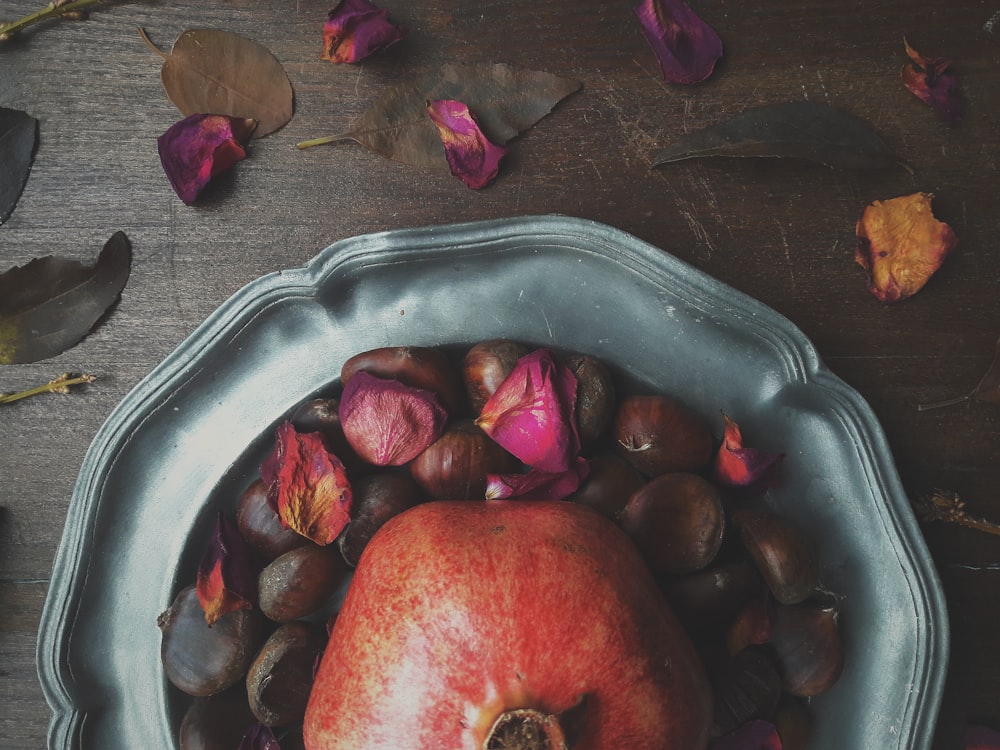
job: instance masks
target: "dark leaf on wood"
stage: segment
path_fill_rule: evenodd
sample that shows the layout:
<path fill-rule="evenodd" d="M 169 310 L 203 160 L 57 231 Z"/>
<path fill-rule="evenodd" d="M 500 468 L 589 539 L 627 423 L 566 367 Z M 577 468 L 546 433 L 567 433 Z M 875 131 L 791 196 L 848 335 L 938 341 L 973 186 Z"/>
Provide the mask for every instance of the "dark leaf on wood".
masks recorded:
<path fill-rule="evenodd" d="M 118 298 L 129 276 L 132 256 L 130 243 L 124 232 L 117 232 L 106 243 L 95 264 L 87 266 L 74 260 L 53 256 L 38 258 L 0 274 L 0 364 L 30 363 L 53 357 L 78 343 Z"/>
<path fill-rule="evenodd" d="M 492 143 L 502 145 L 531 127 L 550 112 L 558 102 L 581 88 L 581 82 L 538 71 L 520 70 L 505 64 L 484 64 L 468 66 L 448 64 L 413 83 L 401 85 L 389 91 L 356 121 L 349 130 L 335 140 L 352 140 L 385 157 L 416 166 L 447 166 L 443 146 L 437 129 L 427 113 L 427 102 L 437 100 L 455 100 L 464 103 L 476 117 L 482 131 Z"/>
<path fill-rule="evenodd" d="M 785 157 L 809 160 L 832 167 L 856 170 L 876 170 L 906 166 L 882 141 L 868 124 L 848 112 L 823 104 L 798 100 L 746 110 L 730 120 L 680 137 L 673 144 L 653 154 L 653 166 L 699 157 Z"/>
<path fill-rule="evenodd" d="M 261 137 L 280 129 L 291 119 L 293 112 L 293 94 L 290 82 L 282 65 L 267 48 L 254 41 L 230 32 L 210 29 L 196 29 L 183 32 L 176 40 L 170 53 L 166 54 L 153 45 L 141 30 L 146 44 L 164 59 L 161 74 L 162 83 L 171 100 L 185 116 L 196 114 L 216 114 L 256 120 L 258 124 L 253 137 Z"/>
<path fill-rule="evenodd" d="M 22 111 L 0 107 L 0 168 L 0 224 L 6 221 L 12 213 L 27 180 L 34 155 L 38 130 L 38 121 Z"/>

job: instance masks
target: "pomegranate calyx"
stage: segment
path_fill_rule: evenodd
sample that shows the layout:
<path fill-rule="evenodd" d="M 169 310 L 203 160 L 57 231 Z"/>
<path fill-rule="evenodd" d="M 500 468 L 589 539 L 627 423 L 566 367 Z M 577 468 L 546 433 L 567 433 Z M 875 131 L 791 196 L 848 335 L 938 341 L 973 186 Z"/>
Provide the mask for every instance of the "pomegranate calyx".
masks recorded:
<path fill-rule="evenodd" d="M 586 705 L 586 695 L 575 704 L 561 714 L 548 714 L 532 708 L 514 709 L 503 712 L 495 721 L 484 743 L 483 750 L 572 750 L 580 738 Z"/>

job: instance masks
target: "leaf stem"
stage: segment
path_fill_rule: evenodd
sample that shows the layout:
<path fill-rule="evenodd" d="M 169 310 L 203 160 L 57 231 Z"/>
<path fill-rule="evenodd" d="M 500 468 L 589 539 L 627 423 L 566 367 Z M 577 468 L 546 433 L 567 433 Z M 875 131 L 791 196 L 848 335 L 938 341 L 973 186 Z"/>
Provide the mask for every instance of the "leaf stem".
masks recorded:
<path fill-rule="evenodd" d="M 44 393 L 69 393 L 69 387 L 92 382 L 96 380 L 95 376 L 83 374 L 79 375 L 73 375 L 66 373 L 45 384 L 19 392 L 7 394 L 0 394 L 0 405 L 12 403 L 19 400 Z"/>
<path fill-rule="evenodd" d="M 333 136 L 328 136 L 302 141 L 296 144 L 296 148 L 301 150 L 317 146 L 340 142 L 349 139 L 349 136 L 339 135 L 335 135 Z"/>
<path fill-rule="evenodd" d="M 917 411 L 921 412 L 941 408 L 957 405 L 971 399 L 973 394 L 968 394 L 963 396 L 947 399 L 927 404 L 918 404 Z"/>
<path fill-rule="evenodd" d="M 76 18 L 82 18 L 81 12 L 88 8 L 100 4 L 106 0 L 55 0 L 46 6 L 15 21 L 7 23 L 0 23 L 0 42 L 6 41 L 25 28 L 31 25 L 52 19 L 68 16 Z"/>

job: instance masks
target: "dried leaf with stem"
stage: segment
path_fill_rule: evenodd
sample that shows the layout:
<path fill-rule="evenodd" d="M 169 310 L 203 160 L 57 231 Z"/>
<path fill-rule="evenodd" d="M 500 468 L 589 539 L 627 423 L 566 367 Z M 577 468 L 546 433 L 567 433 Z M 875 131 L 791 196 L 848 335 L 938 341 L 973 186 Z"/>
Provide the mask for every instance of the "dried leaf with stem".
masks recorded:
<path fill-rule="evenodd" d="M 12 403 L 22 399 L 45 393 L 55 393 L 66 394 L 70 392 L 70 387 L 93 382 L 97 379 L 94 375 L 65 373 L 45 384 L 21 391 L 12 393 L 0 393 L 0 405 Z"/>
<path fill-rule="evenodd" d="M 913 503 L 918 519 L 923 522 L 943 521 L 956 524 L 995 535 L 1000 535 L 1000 524 L 987 519 L 968 515 L 965 510 L 965 503 L 957 493 L 945 490 L 937 489 L 930 494 L 917 499 Z"/>
<path fill-rule="evenodd" d="M 55 0 L 43 8 L 12 22 L 0 23 L 0 43 L 5 42 L 29 26 L 49 20 L 66 18 L 74 20 L 83 20 L 86 16 L 86 10 L 107 0 Z"/>
<path fill-rule="evenodd" d="M 1000 338 L 998 338 L 992 363 L 978 384 L 969 392 L 965 395 L 927 404 L 921 404 L 917 406 L 918 411 L 923 411 L 960 404 L 973 399 L 989 403 L 1000 404 Z"/>

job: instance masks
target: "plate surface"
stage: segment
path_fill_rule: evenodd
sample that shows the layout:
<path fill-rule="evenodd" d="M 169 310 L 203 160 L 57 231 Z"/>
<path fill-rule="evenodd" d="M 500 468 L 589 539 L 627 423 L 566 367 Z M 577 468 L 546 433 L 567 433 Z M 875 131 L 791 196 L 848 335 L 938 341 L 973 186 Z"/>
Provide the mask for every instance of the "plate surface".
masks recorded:
<path fill-rule="evenodd" d="M 930 749 L 947 660 L 948 627 L 941 588 L 876 418 L 858 394 L 824 367 L 811 343 L 786 318 L 654 247 L 607 226 L 573 218 L 548 216 L 379 233 L 337 242 L 302 268 L 270 274 L 248 285 L 221 306 L 122 401 L 99 431 L 84 460 L 56 561 L 39 633 L 37 669 L 53 714 L 49 735 L 50 750 L 173 749 L 182 703 L 162 673 L 156 617 L 192 577 L 215 510 L 232 507 L 269 446 L 273 429 L 297 403 L 328 388 L 348 356 L 377 346 L 462 344 L 500 336 L 586 352 L 628 371 L 639 386 L 677 395 L 708 417 L 725 410 L 761 448 L 787 452 L 780 483 L 767 500 L 814 536 L 826 587 L 843 596 L 841 623 L 847 650 L 846 670 L 834 689 L 812 703 L 817 724 L 813 750 L 853 748 Z"/>

